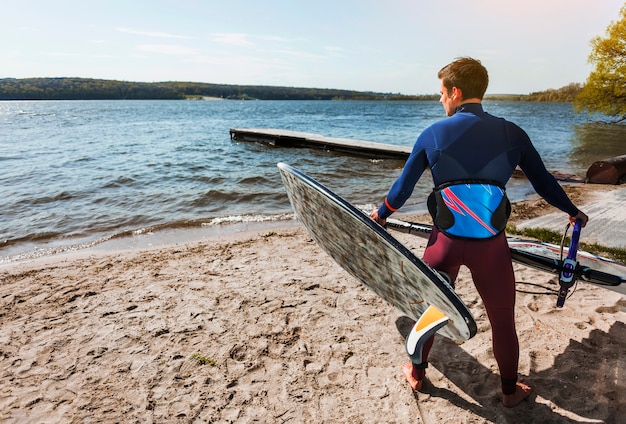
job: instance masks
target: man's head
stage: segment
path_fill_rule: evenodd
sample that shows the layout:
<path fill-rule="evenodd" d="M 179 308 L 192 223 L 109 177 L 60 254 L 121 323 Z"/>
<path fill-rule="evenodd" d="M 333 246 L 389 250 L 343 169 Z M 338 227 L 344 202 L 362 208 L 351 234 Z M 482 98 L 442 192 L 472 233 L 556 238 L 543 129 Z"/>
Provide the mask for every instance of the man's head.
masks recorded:
<path fill-rule="evenodd" d="M 481 101 L 487 88 L 489 80 L 487 70 L 478 60 L 466 57 L 457 59 L 444 67 L 438 73 L 438 77 L 441 81 L 441 97 L 440 101 L 444 106 L 449 117 L 454 113 L 457 107 L 469 100 L 474 101 Z"/>

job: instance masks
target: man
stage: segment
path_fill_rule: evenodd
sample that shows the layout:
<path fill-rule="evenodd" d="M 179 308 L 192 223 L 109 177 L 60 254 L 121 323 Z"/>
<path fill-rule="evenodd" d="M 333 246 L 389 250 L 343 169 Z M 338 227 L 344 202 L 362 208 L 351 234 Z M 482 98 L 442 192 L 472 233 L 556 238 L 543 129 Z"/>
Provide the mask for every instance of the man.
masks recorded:
<path fill-rule="evenodd" d="M 510 210 L 510 204 L 506 197 L 505 186 L 518 164 L 537 193 L 552 205 L 568 214 L 570 221 L 581 220 L 584 226 L 589 218 L 574 206 L 559 184 L 547 170 L 527 134 L 515 124 L 484 112 L 481 103 L 488 84 L 488 73 L 480 61 L 470 58 L 459 58 L 441 69 L 438 74 L 441 84 L 441 102 L 449 118 L 435 123 L 420 134 L 400 176 L 394 183 L 380 208 L 370 215 L 383 226 L 388 217 L 405 203 L 425 169 L 430 167 L 435 187 L 427 202 L 435 224 L 424 254 L 424 260 L 433 268 L 448 275 L 454 282 L 462 264 L 470 269 L 474 283 L 484 303 L 492 328 L 493 351 L 500 371 L 503 404 L 507 407 L 514 407 L 531 394 L 531 387 L 518 380 L 519 347 L 515 326 L 514 310 L 515 300 L 515 280 L 509 249 L 504 231 Z M 402 366 L 403 374 L 414 390 L 421 390 L 425 375 L 428 355 L 433 342 L 433 337 L 424 346 L 422 364 L 407 363 Z"/>

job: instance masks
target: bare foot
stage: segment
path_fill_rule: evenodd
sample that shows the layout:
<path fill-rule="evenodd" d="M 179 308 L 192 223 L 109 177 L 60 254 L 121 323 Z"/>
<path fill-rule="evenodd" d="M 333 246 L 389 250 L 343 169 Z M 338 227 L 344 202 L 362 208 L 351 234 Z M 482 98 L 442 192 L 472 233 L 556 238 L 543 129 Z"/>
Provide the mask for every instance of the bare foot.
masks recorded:
<path fill-rule="evenodd" d="M 516 384 L 516 391 L 512 394 L 507 395 L 503 395 L 503 403 L 505 407 L 511 408 L 517 406 L 521 401 L 525 399 L 530 395 L 532 391 L 531 387 L 523 383 L 518 381 Z"/>
<path fill-rule="evenodd" d="M 423 384 L 423 380 L 417 380 L 413 375 L 413 367 L 412 362 L 407 362 L 402 365 L 402 371 L 405 378 L 410 385 L 414 391 L 421 391 Z"/>

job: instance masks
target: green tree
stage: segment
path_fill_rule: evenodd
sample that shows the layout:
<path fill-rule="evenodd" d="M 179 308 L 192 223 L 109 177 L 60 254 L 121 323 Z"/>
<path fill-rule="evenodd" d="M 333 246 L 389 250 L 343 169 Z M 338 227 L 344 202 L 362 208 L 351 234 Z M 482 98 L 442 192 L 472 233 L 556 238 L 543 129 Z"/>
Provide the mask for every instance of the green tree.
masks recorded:
<path fill-rule="evenodd" d="M 595 69 L 590 74 L 582 90 L 575 100 L 574 105 L 577 112 L 585 111 L 589 113 L 600 112 L 606 115 L 618 118 L 616 122 L 626 119 L 626 5 L 620 9 L 620 18 L 617 22 L 613 22 L 607 27 L 606 38 L 596 37 L 591 40 L 592 51 L 589 56 L 589 62 L 595 65 Z"/>

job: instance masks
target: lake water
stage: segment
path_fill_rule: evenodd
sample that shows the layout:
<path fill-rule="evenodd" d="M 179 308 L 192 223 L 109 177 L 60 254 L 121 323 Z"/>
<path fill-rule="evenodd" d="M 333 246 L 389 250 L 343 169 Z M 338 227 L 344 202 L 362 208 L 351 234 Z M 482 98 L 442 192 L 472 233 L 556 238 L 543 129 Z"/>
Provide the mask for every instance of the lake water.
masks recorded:
<path fill-rule="evenodd" d="M 322 151 L 305 149 L 275 148 L 253 143 L 232 141 L 228 132 L 232 128 L 275 128 L 321 134 L 327 136 L 411 146 L 420 132 L 435 121 L 445 117 L 439 102 L 327 101 L 16 101 L 0 103 L 0 262 L 92 246 L 109 239 L 131 239 L 139 234 L 162 234 L 183 228 L 190 234 L 200 233 L 208 228 L 233 229 L 232 223 L 251 223 L 292 219 L 291 210 L 276 167 L 277 162 L 285 162 L 302 170 L 352 202 L 366 209 L 378 205 L 401 170 L 402 160 L 371 160 Z M 516 122 L 528 132 L 545 161 L 548 169 L 583 176 L 593 161 L 624 154 L 625 128 L 591 123 L 585 115 L 575 115 L 568 103 L 487 102 L 484 108 L 489 112 Z M 425 195 L 431 188 L 430 178 L 425 175 L 404 211 L 423 210 Z M 526 180 L 512 180 L 508 188 L 512 198 L 519 199 L 533 193 Z"/>

